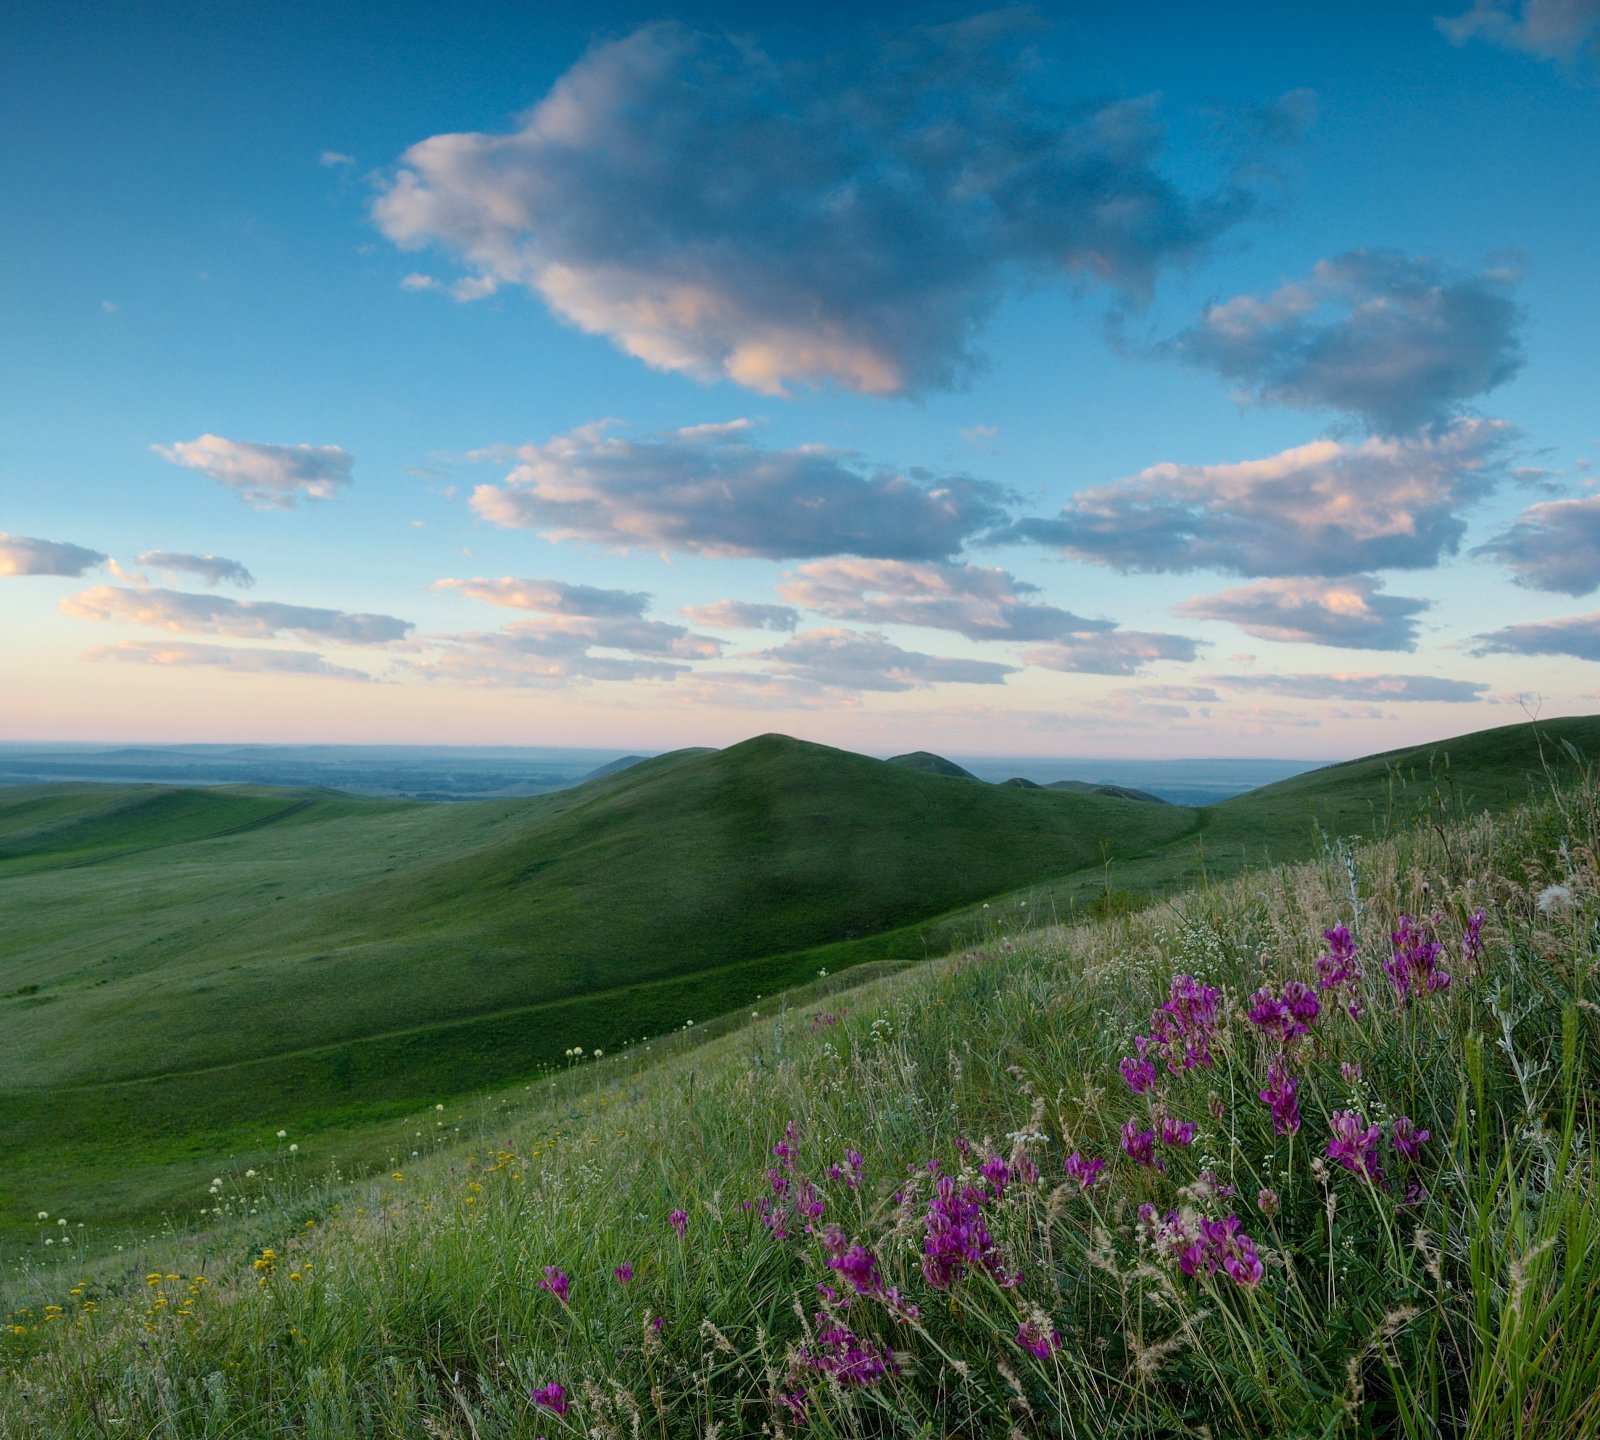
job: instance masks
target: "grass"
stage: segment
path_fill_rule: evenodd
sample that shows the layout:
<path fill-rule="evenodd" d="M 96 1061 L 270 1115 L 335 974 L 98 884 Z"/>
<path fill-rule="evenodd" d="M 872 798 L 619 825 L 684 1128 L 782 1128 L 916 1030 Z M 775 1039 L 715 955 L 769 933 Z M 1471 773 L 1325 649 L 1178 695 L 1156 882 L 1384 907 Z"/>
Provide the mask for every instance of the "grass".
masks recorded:
<path fill-rule="evenodd" d="M 1314 773 L 1205 810 L 962 781 L 770 735 L 721 752 L 670 755 L 550 797 L 438 807 L 312 791 L 55 786 L 0 792 L 0 965 L 0 1146 L 0 1254 L 30 1239 L 32 1214 L 63 1202 L 89 1223 L 140 1234 L 187 1204 L 220 1162 L 263 1163 L 280 1127 L 314 1137 L 353 1167 L 383 1161 L 389 1127 L 422 1096 L 452 1100 L 558 1068 L 571 1045 L 610 1050 L 745 1007 L 816 976 L 868 962 L 909 962 L 970 945 L 1034 916 L 1116 912 L 1259 863 L 1314 854 L 1327 837 L 1402 830 L 1524 798 L 1540 760 L 1533 733 L 1525 725 Z M 1543 727 L 1552 764 L 1568 764 L 1559 739 L 1600 744 L 1600 721 L 1575 719 Z"/>
<path fill-rule="evenodd" d="M 40 1223 L 3 1345 L 0 1420 L 16 1436 L 459 1437 L 795 1434 L 822 1436 L 1593 1436 L 1600 1421 L 1600 1206 L 1592 1145 L 1600 1080 L 1600 794 L 1583 781 L 1501 816 L 1392 827 L 1389 836 L 1188 892 L 1134 914 L 993 937 L 966 952 L 746 1018 L 674 1056 L 630 1052 L 483 1100 L 470 1115 L 414 1108 L 408 1130 L 428 1130 L 378 1178 L 332 1176 L 315 1137 L 259 1175 L 227 1168 L 192 1198 L 212 1210 L 211 1230 L 88 1267 Z M 1327 990 L 1309 1033 L 1285 1044 L 1248 1017 L 1260 990 L 1313 979 L 1335 923 L 1351 928 L 1363 976 L 1353 996 Z M 1215 988 L 1204 1063 L 1158 1071 L 1156 1086 L 1136 1094 L 1118 1072 L 1177 989 Z M 1390 931 L 1416 915 L 1450 986 L 1395 993 Z M 1299 1132 L 1280 1135 L 1259 1096 L 1280 1053 L 1298 1082 Z M 965 1206 L 961 1269 L 925 1266 L 940 1211 Z M 1165 1119 L 1195 1125 L 1190 1143 L 1155 1144 L 1160 1171 L 1124 1153 Z M 1346 1168 L 1328 1148 L 1336 1121 L 1371 1145 L 1373 1169 Z M 1063 1167 L 1074 1152 L 1106 1163 L 1085 1189 Z M 1399 1116 L 1430 1132 L 1411 1156 L 1395 1140 Z M 1465 939 L 1477 910 L 1485 910 L 1480 954 Z"/>

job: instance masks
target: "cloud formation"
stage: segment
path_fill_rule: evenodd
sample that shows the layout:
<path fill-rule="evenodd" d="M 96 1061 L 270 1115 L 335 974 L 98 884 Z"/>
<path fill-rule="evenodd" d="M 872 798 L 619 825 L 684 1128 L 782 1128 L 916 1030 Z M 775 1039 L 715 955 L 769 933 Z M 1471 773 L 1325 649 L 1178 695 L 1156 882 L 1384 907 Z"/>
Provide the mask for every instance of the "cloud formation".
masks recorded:
<path fill-rule="evenodd" d="M 1372 576 L 1355 575 L 1325 580 L 1301 579 L 1270 580 L 1184 601 L 1173 607 L 1177 614 L 1193 618 L 1229 621 L 1255 636 L 1271 640 L 1373 650 L 1411 651 L 1416 648 L 1417 618 L 1432 606 L 1424 599 L 1379 594 L 1384 582 Z"/>
<path fill-rule="evenodd" d="M 830 689 L 852 692 L 899 692 L 928 688 L 937 683 L 1000 684 L 1016 667 L 991 662 L 942 657 L 903 649 L 876 632 L 864 633 L 842 628 L 807 630 L 778 646 L 759 653 L 758 658 L 767 661 L 772 675 Z"/>
<path fill-rule="evenodd" d="M 71 618 L 152 626 L 180 633 L 224 635 L 239 638 L 267 639 L 287 632 L 309 639 L 356 645 L 385 645 L 401 640 L 414 628 L 411 623 L 395 617 L 270 602 L 242 601 L 222 596 L 160 589 L 130 589 L 100 585 L 60 600 L 60 610 Z"/>
<path fill-rule="evenodd" d="M 1261 692 L 1303 699 L 1366 702 L 1430 702 L 1463 703 L 1479 699 L 1491 688 L 1487 684 L 1434 676 L 1366 673 L 1348 674 L 1215 675 L 1204 677 L 1211 684 L 1236 691 Z"/>
<path fill-rule="evenodd" d="M 1466 527 L 1459 513 L 1493 489 L 1511 429 L 1501 421 L 1460 420 L 1441 433 L 1394 439 L 1372 437 L 1354 446 L 1326 439 L 1258 460 L 1208 466 L 1157 465 L 1127 480 L 1079 492 L 1055 519 L 1022 519 L 993 538 L 1027 540 L 1062 548 L 1074 557 L 1126 571 L 1171 572 L 1214 570 L 1252 577 L 1334 577 L 1381 569 L 1430 567 L 1457 550 Z"/>
<path fill-rule="evenodd" d="M 40 576 L 80 577 L 87 571 L 105 563 L 108 557 L 100 552 L 66 542 L 52 541 L 0 532 L 0 577 Z"/>
<path fill-rule="evenodd" d="M 1506 382 L 1520 370 L 1523 357 L 1517 333 L 1522 313 L 1512 294 L 1513 275 L 1503 269 L 1469 273 L 1450 271 L 1436 260 L 1381 250 L 1359 250 L 1317 263 L 1308 279 L 1289 283 L 1266 295 L 1244 295 L 1207 307 L 1198 324 L 1176 337 L 1170 348 L 1181 358 L 1239 384 L 1239 396 L 1259 403 L 1342 411 L 1359 416 L 1372 431 L 1392 435 L 1441 424 L 1458 414 L 1463 403 Z"/>
<path fill-rule="evenodd" d="M 247 588 L 254 585 L 255 579 L 249 570 L 238 561 L 216 556 L 163 551 L 148 551 L 139 555 L 135 563 L 164 571 L 194 574 L 210 587 L 225 582 Z"/>
<path fill-rule="evenodd" d="M 480 283 L 526 286 L 563 319 L 654 367 L 780 394 L 789 383 L 829 381 L 871 395 L 954 385 L 974 366 L 974 338 L 1006 290 L 1050 277 L 1139 297 L 1162 269 L 1192 256 L 1251 207 L 1238 187 L 1191 197 L 1160 172 L 1163 135 L 1148 100 L 1062 108 L 1039 99 L 1029 78 L 1028 16 L 1013 10 L 949 25 L 902 30 L 850 52 L 790 63 L 765 54 L 750 39 L 709 36 L 666 22 L 593 47 L 509 133 L 437 134 L 408 148 L 372 209 L 377 227 L 404 250 L 436 245 L 458 254 Z"/>
<path fill-rule="evenodd" d="M 613 618 L 640 617 L 646 612 L 650 598 L 649 593 L 609 589 L 546 579 L 524 579 L 504 577 L 497 579 L 475 578 L 471 579 L 449 578 L 438 581 L 431 588 L 435 590 L 452 590 L 485 603 L 555 615 Z"/>
<path fill-rule="evenodd" d="M 1584 498 L 1542 502 L 1529 507 L 1509 529 L 1471 552 L 1507 564 L 1515 573 L 1514 582 L 1525 587 L 1579 596 L 1600 588 L 1600 494 Z"/>
<path fill-rule="evenodd" d="M 1118 629 L 1110 632 L 1092 632 L 1067 636 L 1049 645 L 1032 648 L 1022 654 L 1028 664 L 1063 672 L 1128 676 L 1142 673 L 1149 664 L 1161 660 L 1191 662 L 1196 658 L 1199 641 L 1184 636 L 1155 632 L 1127 631 Z"/>
<path fill-rule="evenodd" d="M 792 604 L 832 618 L 882 624 L 897 623 L 953 631 L 975 640 L 1046 641 L 1078 633 L 1114 630 L 1113 622 L 1089 619 L 1026 598 L 1039 588 L 1018 580 L 1003 569 L 970 565 L 875 559 L 831 559 L 803 565 L 776 587 L 779 594 Z"/>
<path fill-rule="evenodd" d="M 1566 655 L 1589 661 L 1600 661 L 1600 613 L 1515 624 L 1478 637 L 1471 653 L 1478 655 L 1505 653 L 1521 655 Z"/>
<path fill-rule="evenodd" d="M 235 492 L 240 498 L 256 508 L 290 508 L 300 499 L 328 500 L 352 480 L 353 455 L 336 445 L 277 445 L 233 440 L 207 433 L 192 441 L 150 446 L 152 451 L 173 463 L 202 472 Z"/>
<path fill-rule="evenodd" d="M 1475 38 L 1560 64 L 1573 74 L 1585 69 L 1591 78 L 1600 74 L 1600 0 L 1475 0 L 1471 9 L 1458 16 L 1436 18 L 1436 26 L 1457 46 Z"/>
<path fill-rule="evenodd" d="M 356 669 L 335 665 L 313 652 L 280 649 L 229 647 L 187 642 L 143 642 L 123 641 L 111 645 L 91 647 L 80 656 L 84 661 L 125 663 L 165 667 L 207 667 L 245 674 L 299 674 L 371 683 L 373 677 Z"/>
<path fill-rule="evenodd" d="M 722 629 L 767 629 L 775 631 L 792 631 L 797 627 L 800 618 L 797 610 L 787 606 L 746 602 L 724 599 L 702 606 L 685 606 L 682 612 L 692 623 Z"/>
<path fill-rule="evenodd" d="M 474 688 L 557 688 L 596 681 L 669 681 L 689 672 L 690 667 L 678 661 L 644 655 L 612 656 L 591 654 L 590 646 L 617 646 L 622 636 L 598 637 L 583 627 L 604 627 L 606 621 L 574 619 L 570 629 L 530 622 L 515 622 L 499 631 L 456 634 L 435 638 L 436 652 L 406 662 L 406 668 L 423 680 L 452 682 Z M 656 641 L 655 655 L 672 654 L 671 642 Z M 652 622 L 615 621 L 614 625 L 647 625 Z M 636 636 L 648 647 L 652 637 Z"/>
<path fill-rule="evenodd" d="M 950 556 L 975 534 L 1003 522 L 1010 491 L 973 477 L 870 467 L 858 457 L 818 446 L 766 451 L 751 442 L 749 421 L 736 421 L 632 438 L 614 433 L 610 424 L 590 425 L 516 452 L 521 462 L 499 485 L 479 485 L 470 502 L 479 516 L 501 527 L 534 529 L 554 540 L 575 539 L 619 549 L 640 548 L 711 555 L 805 558 L 843 553 L 890 558 L 929 559 Z"/>

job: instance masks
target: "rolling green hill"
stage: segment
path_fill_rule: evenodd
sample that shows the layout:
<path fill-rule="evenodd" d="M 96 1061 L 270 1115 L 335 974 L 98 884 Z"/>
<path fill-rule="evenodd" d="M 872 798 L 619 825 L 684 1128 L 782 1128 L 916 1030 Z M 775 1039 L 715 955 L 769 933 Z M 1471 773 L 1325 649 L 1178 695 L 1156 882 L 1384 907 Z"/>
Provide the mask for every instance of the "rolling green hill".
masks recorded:
<path fill-rule="evenodd" d="M 0 1229 L 70 1193 L 79 1213 L 127 1219 L 175 1204 L 218 1153 L 249 1153 L 285 1125 L 342 1135 L 358 1161 L 371 1124 L 429 1099 L 485 1089 L 560 1063 L 570 1046 L 611 1049 L 769 998 L 819 972 L 869 960 L 909 962 L 993 935 L 999 914 L 980 903 L 1010 895 L 1043 912 L 1129 905 L 1262 862 L 1298 859 L 1335 838 L 1516 802 L 1541 782 L 1538 740 L 1522 725 L 1315 771 L 1203 810 L 1093 793 L 949 781 L 947 774 L 769 735 L 720 751 L 676 751 L 552 795 L 439 806 L 310 790 L 63 785 L 0 792 L 0 1144 Z M 1541 725 L 1546 762 L 1571 769 L 1563 742 L 1600 754 L 1600 718 Z"/>

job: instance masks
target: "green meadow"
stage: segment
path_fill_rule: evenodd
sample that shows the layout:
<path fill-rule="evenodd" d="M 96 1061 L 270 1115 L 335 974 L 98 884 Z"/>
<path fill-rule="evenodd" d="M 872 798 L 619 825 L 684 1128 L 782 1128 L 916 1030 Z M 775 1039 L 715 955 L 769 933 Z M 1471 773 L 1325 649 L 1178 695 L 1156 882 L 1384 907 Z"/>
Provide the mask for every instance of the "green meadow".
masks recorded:
<path fill-rule="evenodd" d="M 1578 756 L 1592 721 L 1491 733 L 1327 771 L 1176 819 L 1190 828 L 1104 857 L 1105 836 L 1060 837 L 1100 894 L 1057 924 L 1011 918 L 1072 877 L 976 905 L 964 947 L 918 964 L 866 963 L 649 1043 L 457 1100 L 418 1089 L 372 1101 L 388 1154 L 378 1172 L 331 1159 L 350 1136 L 306 1127 L 207 1166 L 185 1199 L 208 1214 L 114 1253 L 74 1227 L 75 1203 L 49 1205 L 11 1269 L 0 1346 L 0 1433 L 50 1439 L 104 1435 L 507 1440 L 564 1435 L 911 1437 L 1520 1436 L 1581 1440 L 1600 1431 L 1600 1202 L 1592 1140 L 1600 1114 L 1600 790 Z M 95 885 L 133 861 L 176 886 L 188 850 L 259 842 L 281 823 L 278 884 L 312 883 L 318 824 L 421 846 L 429 824 L 475 835 L 471 811 L 367 810 L 321 796 L 291 815 L 262 808 L 272 796 L 211 796 L 233 823 L 208 830 L 195 801 L 164 812 L 171 853 L 165 872 L 128 824 L 120 852 L 82 796 L 20 797 Z M 975 825 L 1017 789 L 915 774 L 766 739 L 551 799 L 544 823 L 627 810 L 634 787 L 681 795 L 726 782 L 757 755 L 794 773 L 804 806 L 825 806 L 816 766 L 836 767 L 862 802 L 915 794 Z M 492 841 L 475 869 L 458 855 L 413 862 L 494 886 L 531 854 L 525 825 Z M 1118 875 L 1187 875 L 1199 835 L 1211 836 L 1201 884 L 1119 897 Z M 1260 837 L 1231 859 L 1214 837 L 1239 835 L 1254 806 Z M 394 934 L 446 890 L 442 878 L 394 917 Z M 752 935 L 795 934 L 781 913 L 746 918 Z M 94 1063 L 128 1063 L 146 1042 L 131 1033 Z M 115 1143 L 86 1111 L 71 1146 Z M 1301 860 L 1260 864 L 1264 848 L 1300 845 Z M 39 1084 L 41 1102 L 76 1091 Z"/>
<path fill-rule="evenodd" d="M 109 1237 L 189 1215 L 217 1164 L 270 1161 L 281 1129 L 318 1139 L 354 1170 L 381 1165 L 418 1102 L 448 1100 L 552 1073 L 575 1047 L 613 1052 L 757 1006 L 797 985 L 865 963 L 907 965 L 1047 921 L 1125 912 L 1252 867 L 1314 856 L 1341 837 L 1378 837 L 1516 805 L 1600 745 L 1600 719 L 1507 728 L 1314 772 L 1202 810 L 1096 793 L 982 784 L 925 755 L 890 764 L 778 736 L 661 757 L 550 796 L 443 806 L 306 791 L 67 785 L 0 790 L 0 1147 L 0 1234 L 11 1248 L 29 1243 L 37 1210 L 65 1208 Z"/>

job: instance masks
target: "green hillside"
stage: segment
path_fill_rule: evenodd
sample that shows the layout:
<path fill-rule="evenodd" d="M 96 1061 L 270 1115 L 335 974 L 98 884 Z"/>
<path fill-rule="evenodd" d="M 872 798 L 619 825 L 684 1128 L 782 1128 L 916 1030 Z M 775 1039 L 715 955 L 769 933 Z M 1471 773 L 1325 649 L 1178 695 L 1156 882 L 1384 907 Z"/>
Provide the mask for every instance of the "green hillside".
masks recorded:
<path fill-rule="evenodd" d="M 179 1203 L 217 1154 L 254 1154 L 278 1128 L 326 1132 L 355 1164 L 385 1152 L 374 1126 L 424 1097 L 469 1094 L 559 1065 L 573 1045 L 611 1050 L 757 1003 L 817 975 L 867 961 L 907 963 L 979 942 L 1032 917 L 1129 908 L 1251 866 L 1312 856 L 1334 837 L 1374 835 L 1519 801 L 1544 784 L 1536 734 L 1522 725 L 1316 771 L 1204 810 L 1091 793 L 973 783 L 769 734 L 721 751 L 677 751 L 548 796 L 439 806 L 313 791 L 67 785 L 0 790 L 0 1148 L 0 1233 L 65 1192 L 83 1214 L 122 1221 Z M 1600 754 L 1600 718 L 1541 725 L 1546 764 L 1570 771 L 1565 743 Z"/>

